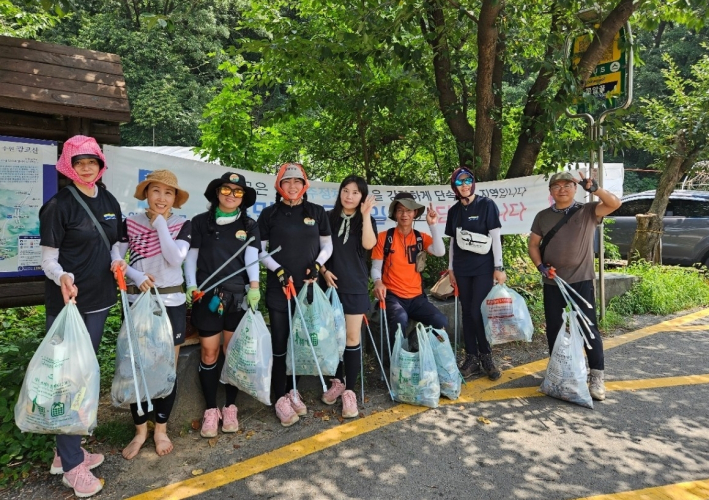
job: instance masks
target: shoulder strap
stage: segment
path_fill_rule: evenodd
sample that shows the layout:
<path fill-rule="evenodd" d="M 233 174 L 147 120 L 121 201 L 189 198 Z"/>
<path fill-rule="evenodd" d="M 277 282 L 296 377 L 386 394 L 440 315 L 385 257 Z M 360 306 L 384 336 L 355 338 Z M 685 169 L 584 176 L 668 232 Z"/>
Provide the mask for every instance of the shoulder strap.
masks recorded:
<path fill-rule="evenodd" d="M 551 240 L 555 235 L 568 221 L 577 211 L 581 209 L 582 205 L 576 205 L 570 209 L 564 216 L 542 239 L 540 246 L 540 252 L 542 259 L 542 264 L 544 260 L 544 253 L 547 246 Z"/>
<path fill-rule="evenodd" d="M 383 252 L 384 260 L 385 261 L 391 252 L 391 248 L 393 243 L 393 239 L 395 228 L 389 228 L 386 233 L 386 235 Z"/>
<path fill-rule="evenodd" d="M 93 213 L 87 205 L 81 198 L 77 192 L 74 186 L 71 185 L 67 187 L 76 200 L 84 209 L 87 213 L 97 229 L 105 244 L 110 253 L 111 246 L 105 232 L 98 221 Z"/>
<path fill-rule="evenodd" d="M 423 238 L 420 232 L 414 229 L 414 233 L 416 238 L 417 247 L 417 251 L 423 251 Z"/>

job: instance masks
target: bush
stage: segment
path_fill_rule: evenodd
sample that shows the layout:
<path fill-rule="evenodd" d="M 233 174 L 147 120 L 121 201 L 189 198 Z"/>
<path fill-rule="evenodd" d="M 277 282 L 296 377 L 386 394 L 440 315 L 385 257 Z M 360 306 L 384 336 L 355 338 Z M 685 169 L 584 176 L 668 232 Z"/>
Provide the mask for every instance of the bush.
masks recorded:
<path fill-rule="evenodd" d="M 628 293 L 612 299 L 609 304 L 610 309 L 622 316 L 650 313 L 660 315 L 665 315 L 699 306 L 709 305 L 709 281 L 702 272 L 692 268 L 683 268 L 671 266 L 656 266 L 643 261 L 634 264 L 626 268 L 624 272 L 641 277 L 641 281 L 635 284 Z"/>

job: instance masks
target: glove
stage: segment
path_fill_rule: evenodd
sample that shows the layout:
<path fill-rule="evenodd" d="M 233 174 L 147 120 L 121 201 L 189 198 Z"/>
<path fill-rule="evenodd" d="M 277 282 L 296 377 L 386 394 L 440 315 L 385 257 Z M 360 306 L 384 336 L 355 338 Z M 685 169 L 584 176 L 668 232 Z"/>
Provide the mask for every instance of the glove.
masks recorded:
<path fill-rule="evenodd" d="M 277 268 L 275 272 L 278 279 L 282 287 L 285 288 L 287 287 L 289 282 L 291 278 L 291 274 L 284 268 L 282 266 L 278 268 Z"/>
<path fill-rule="evenodd" d="M 258 304 L 260 300 L 260 292 L 259 288 L 250 288 L 247 292 L 247 302 L 249 306 L 255 312 L 258 308 Z"/>
<path fill-rule="evenodd" d="M 587 187 L 587 182 L 589 179 L 585 179 L 587 180 L 581 183 L 583 189 L 588 192 L 593 193 L 597 191 L 599 187 L 597 182 L 595 179 L 591 179 L 591 183 L 589 187 Z"/>
<path fill-rule="evenodd" d="M 309 267 L 309 271 L 306 275 L 306 280 L 317 280 L 319 273 L 319 272 L 321 265 L 316 261 L 314 261 Z"/>
<path fill-rule="evenodd" d="M 197 286 L 188 286 L 186 290 L 186 301 L 187 305 L 191 305 L 193 301 L 193 295 L 197 290 Z"/>
<path fill-rule="evenodd" d="M 551 279 L 550 276 L 550 269 L 546 267 L 543 263 L 540 263 L 537 267 L 537 268 L 544 278 Z"/>

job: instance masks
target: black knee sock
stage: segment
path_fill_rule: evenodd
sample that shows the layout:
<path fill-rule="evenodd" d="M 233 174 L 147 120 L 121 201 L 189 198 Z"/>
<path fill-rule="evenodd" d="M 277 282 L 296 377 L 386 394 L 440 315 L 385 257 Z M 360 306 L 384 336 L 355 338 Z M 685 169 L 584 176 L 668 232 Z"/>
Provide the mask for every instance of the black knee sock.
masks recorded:
<path fill-rule="evenodd" d="M 286 394 L 286 381 L 287 377 L 286 372 L 286 363 L 285 352 L 282 356 L 275 355 L 273 356 L 272 377 L 272 392 L 276 401 Z"/>
<path fill-rule="evenodd" d="M 236 400 L 239 390 L 237 387 L 230 384 L 223 384 L 225 388 L 225 407 L 231 406 L 231 405 L 235 404 Z"/>
<path fill-rule="evenodd" d="M 200 362 L 199 369 L 199 376 L 207 409 L 217 408 L 216 399 L 218 383 L 219 383 L 219 373 L 217 369 L 217 363 L 206 365 L 202 362 Z"/>
<path fill-rule="evenodd" d="M 288 393 L 294 388 L 292 375 L 287 377 L 286 386 L 286 393 Z M 296 375 L 296 384 L 298 384 L 300 380 L 300 376 Z"/>
<path fill-rule="evenodd" d="M 354 346 L 347 346 L 344 352 L 343 358 L 344 364 L 346 390 L 354 390 L 358 375 L 361 369 L 361 361 L 360 354 L 361 344 Z"/>
<path fill-rule="evenodd" d="M 335 376 L 335 378 L 341 381 L 345 380 L 344 379 L 344 364 L 342 360 L 341 360 L 338 365 Z"/>
<path fill-rule="evenodd" d="M 167 423 L 174 405 L 177 389 L 177 379 L 175 381 L 172 392 L 168 395 L 162 398 L 160 398 L 154 401 L 155 419 L 156 423 L 163 424 Z"/>

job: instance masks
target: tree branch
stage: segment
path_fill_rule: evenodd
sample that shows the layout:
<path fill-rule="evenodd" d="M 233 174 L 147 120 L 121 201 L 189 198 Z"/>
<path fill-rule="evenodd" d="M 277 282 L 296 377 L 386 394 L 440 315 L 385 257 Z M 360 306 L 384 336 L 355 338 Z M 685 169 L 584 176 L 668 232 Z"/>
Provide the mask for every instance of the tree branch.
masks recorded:
<path fill-rule="evenodd" d="M 448 3 L 457 9 L 458 9 L 462 12 L 475 23 L 477 24 L 479 22 L 477 17 L 471 12 L 464 8 L 457 2 L 454 0 L 447 0 Z"/>

